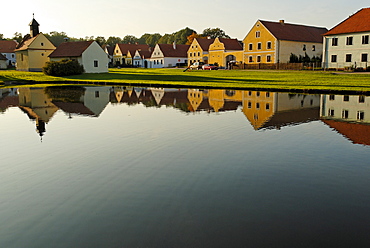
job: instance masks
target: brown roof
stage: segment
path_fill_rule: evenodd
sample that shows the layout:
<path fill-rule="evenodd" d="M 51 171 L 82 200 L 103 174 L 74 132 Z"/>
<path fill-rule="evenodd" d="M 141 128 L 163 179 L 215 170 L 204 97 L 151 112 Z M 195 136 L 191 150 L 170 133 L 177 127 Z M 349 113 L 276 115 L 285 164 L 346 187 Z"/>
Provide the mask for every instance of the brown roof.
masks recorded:
<path fill-rule="evenodd" d="M 210 44 L 212 44 L 213 43 L 215 39 L 198 38 L 195 38 L 201 47 L 203 51 L 208 51 L 209 49 Z"/>
<path fill-rule="evenodd" d="M 143 44 L 118 44 L 119 47 L 122 53 L 122 54 L 126 54 L 129 51 L 144 50 L 148 51 L 150 49 L 149 45 Z"/>
<path fill-rule="evenodd" d="M 341 121 L 327 120 L 322 120 L 323 122 L 343 135 L 350 140 L 355 144 L 357 144 L 370 145 L 370 125 L 354 123 L 345 122 Z"/>
<path fill-rule="evenodd" d="M 77 57 L 82 56 L 82 53 L 95 41 L 79 41 L 77 42 L 65 42 L 59 45 L 59 46 L 48 56 L 52 58 L 61 57 Z"/>
<path fill-rule="evenodd" d="M 150 58 L 152 53 L 151 51 L 144 51 L 140 50 L 142 51 L 138 51 L 141 57 L 144 58 Z"/>
<path fill-rule="evenodd" d="M 75 103 L 67 102 L 52 101 L 53 104 L 62 110 L 67 113 L 90 116 L 95 116 L 97 115 L 93 112 L 82 103 L 80 102 Z"/>
<path fill-rule="evenodd" d="M 17 46 L 17 42 L 12 40 L 0 40 L 0 53 L 13 53 L 15 49 Z"/>
<path fill-rule="evenodd" d="M 328 31 L 326 28 L 301 25 L 296 24 L 292 24 L 281 22 L 276 22 L 264 21 L 260 20 L 261 23 L 279 40 L 297 41 L 302 42 L 309 42 L 322 43 L 323 39 L 322 35 Z"/>
<path fill-rule="evenodd" d="M 243 50 L 243 46 L 241 44 L 237 39 L 233 39 L 219 38 L 220 42 L 222 42 L 224 44 L 225 50 Z"/>
<path fill-rule="evenodd" d="M 363 8 L 337 25 L 326 33 L 323 35 L 331 35 L 338 34 L 351 33 L 366 32 L 370 31 L 370 8 Z"/>
<path fill-rule="evenodd" d="M 187 58 L 187 52 L 190 46 L 191 45 L 182 45 L 176 44 L 176 49 L 174 49 L 174 45 L 172 44 L 158 44 L 159 47 L 162 52 L 163 52 L 165 58 L 166 57 L 183 57 Z"/>
<path fill-rule="evenodd" d="M 7 58 L 3 55 L 0 53 L 0 60 L 7 60 Z"/>
<path fill-rule="evenodd" d="M 114 51 L 115 47 L 113 46 L 108 46 L 106 45 L 102 47 L 102 48 L 107 50 L 109 55 L 113 55 L 114 53 Z"/>
<path fill-rule="evenodd" d="M 24 50 L 28 49 L 29 45 L 36 39 L 39 34 L 33 37 L 32 38 L 30 34 L 26 34 L 28 35 L 25 35 L 21 42 L 17 45 L 15 51 Z"/>

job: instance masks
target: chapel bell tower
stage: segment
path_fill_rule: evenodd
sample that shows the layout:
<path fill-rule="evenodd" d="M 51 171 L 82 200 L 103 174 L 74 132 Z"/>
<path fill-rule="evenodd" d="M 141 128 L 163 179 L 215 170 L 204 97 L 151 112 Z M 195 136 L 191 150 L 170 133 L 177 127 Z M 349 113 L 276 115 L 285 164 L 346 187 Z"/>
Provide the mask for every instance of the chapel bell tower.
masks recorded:
<path fill-rule="evenodd" d="M 39 33 L 39 26 L 38 22 L 34 19 L 34 15 L 33 13 L 33 18 L 29 25 L 30 27 L 30 36 L 33 37 L 37 36 Z"/>

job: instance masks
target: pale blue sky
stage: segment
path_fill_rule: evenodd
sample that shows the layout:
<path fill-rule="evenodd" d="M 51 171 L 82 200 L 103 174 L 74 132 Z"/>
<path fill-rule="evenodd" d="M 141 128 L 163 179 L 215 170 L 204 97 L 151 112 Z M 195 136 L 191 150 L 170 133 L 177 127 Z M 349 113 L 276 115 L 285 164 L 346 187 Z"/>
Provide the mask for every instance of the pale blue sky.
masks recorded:
<path fill-rule="evenodd" d="M 287 22 L 331 28 L 352 14 L 365 7 L 370 7 L 368 0 L 358 0 L 354 1 L 342 0 L 312 0 L 308 1 L 290 0 L 260 0 L 256 1 L 248 0 L 205 0 L 201 1 L 197 0 L 176 1 L 166 0 L 109 0 L 105 1 L 89 0 L 65 0 L 61 1 L 41 0 L 19 0 L 14 2 L 14 7 L 8 7 L 1 15 L 2 19 L 0 31 L 7 38 L 11 38 L 16 31 L 25 34 L 29 32 L 28 24 L 32 19 L 32 13 L 35 13 L 35 18 L 39 23 L 41 32 L 48 33 L 52 31 L 65 32 L 70 36 L 78 38 L 88 36 L 103 36 L 107 38 L 111 36 L 123 37 L 128 34 L 138 37 L 145 33 L 172 33 L 186 27 L 192 28 L 200 34 L 205 28 L 219 27 L 233 38 L 243 39 L 253 25 L 258 19 L 276 21 L 283 19 Z"/>

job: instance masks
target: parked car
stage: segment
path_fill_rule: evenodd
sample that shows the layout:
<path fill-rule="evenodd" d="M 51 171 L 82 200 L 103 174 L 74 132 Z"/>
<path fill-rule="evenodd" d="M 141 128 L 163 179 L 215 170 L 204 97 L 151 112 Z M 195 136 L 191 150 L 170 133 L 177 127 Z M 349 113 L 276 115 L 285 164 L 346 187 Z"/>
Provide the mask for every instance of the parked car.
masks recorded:
<path fill-rule="evenodd" d="M 218 70 L 218 66 L 217 66 L 213 64 L 206 64 L 202 66 L 202 69 L 205 70 Z"/>
<path fill-rule="evenodd" d="M 202 69 L 202 67 L 204 64 L 204 62 L 194 62 L 191 66 L 190 64 L 190 69 L 193 69 L 191 70 L 196 69 L 197 70 Z"/>

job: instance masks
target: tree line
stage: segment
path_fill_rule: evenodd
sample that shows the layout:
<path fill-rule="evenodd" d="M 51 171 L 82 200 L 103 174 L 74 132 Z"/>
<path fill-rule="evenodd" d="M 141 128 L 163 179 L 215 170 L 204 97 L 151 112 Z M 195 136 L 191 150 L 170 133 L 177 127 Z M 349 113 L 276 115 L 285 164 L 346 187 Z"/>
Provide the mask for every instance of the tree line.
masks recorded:
<path fill-rule="evenodd" d="M 79 38 L 69 37 L 65 32 L 61 32 L 53 31 L 49 33 L 44 34 L 55 46 L 59 46 L 62 42 L 69 41 L 89 41 L 94 40 L 102 46 L 108 45 L 113 46 L 118 43 L 125 44 L 131 43 L 132 44 L 138 43 L 139 44 L 146 44 L 153 47 L 157 44 L 172 44 L 174 41 L 177 44 L 191 44 L 194 38 L 230 38 L 225 32 L 219 28 L 208 28 L 204 30 L 200 35 L 194 30 L 187 27 L 171 34 L 166 34 L 162 35 L 158 33 L 151 34 L 147 33 L 138 38 L 133 35 L 127 35 L 122 38 L 121 37 L 111 36 L 106 39 L 105 37 L 101 36 L 93 37 L 95 36 L 87 36 L 83 38 Z M 23 37 L 21 33 L 16 32 L 12 38 L 4 38 L 4 34 L 0 34 L 0 40 L 16 40 L 18 43 L 22 41 Z"/>

